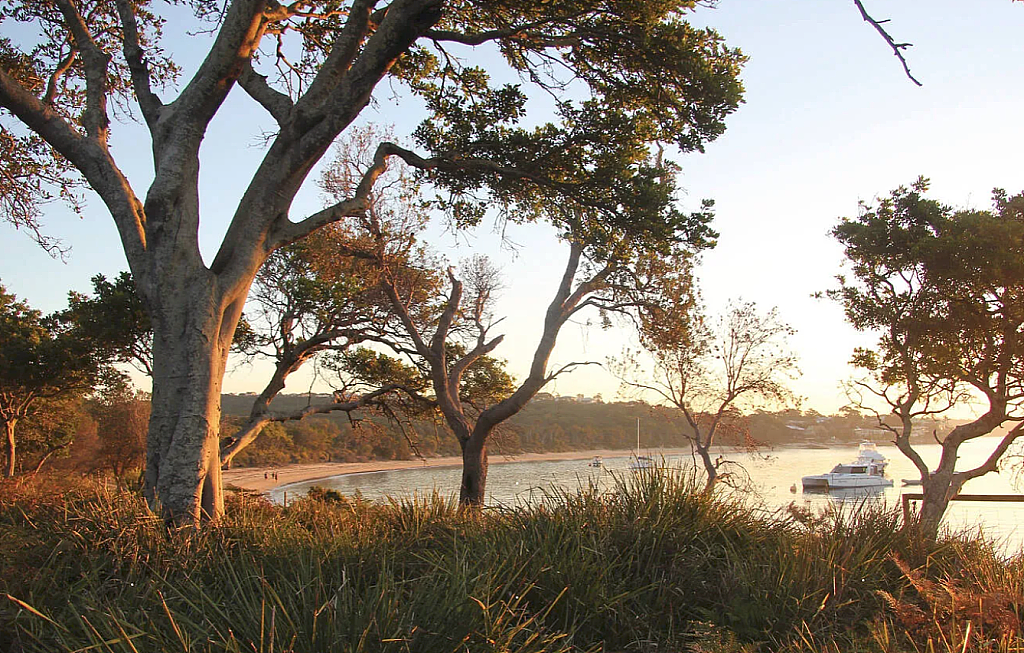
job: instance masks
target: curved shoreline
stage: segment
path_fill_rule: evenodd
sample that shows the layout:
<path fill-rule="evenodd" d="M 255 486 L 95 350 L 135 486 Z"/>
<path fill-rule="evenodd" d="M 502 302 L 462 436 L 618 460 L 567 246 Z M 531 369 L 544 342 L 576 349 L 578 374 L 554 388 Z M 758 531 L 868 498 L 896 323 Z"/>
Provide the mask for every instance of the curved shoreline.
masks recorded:
<path fill-rule="evenodd" d="M 462 466 L 461 456 L 449 456 L 416 460 L 381 460 L 351 463 L 324 463 L 290 464 L 282 466 L 249 467 L 224 470 L 221 475 L 225 485 L 252 491 L 265 492 L 297 483 L 319 480 L 344 475 L 434 467 L 447 467 Z M 534 453 L 526 453 L 513 456 L 491 456 L 489 463 L 495 465 L 522 462 L 533 462 L 571 460 L 584 460 L 599 456 L 612 458 L 629 456 L 632 452 L 628 450 L 615 450 L 601 449 L 581 451 Z M 671 455 L 690 454 L 689 448 L 645 450 L 644 454 L 661 455 Z"/>

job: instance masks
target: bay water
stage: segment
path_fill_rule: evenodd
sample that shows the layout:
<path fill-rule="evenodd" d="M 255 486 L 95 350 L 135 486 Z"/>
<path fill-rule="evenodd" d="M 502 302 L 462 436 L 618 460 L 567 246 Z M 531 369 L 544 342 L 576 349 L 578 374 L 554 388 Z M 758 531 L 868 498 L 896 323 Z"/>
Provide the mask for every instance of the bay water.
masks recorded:
<path fill-rule="evenodd" d="M 877 443 L 878 450 L 890 460 L 886 475 L 895 481 L 893 487 L 837 493 L 803 493 L 800 482 L 802 476 L 829 472 L 835 464 L 852 462 L 857 457 L 858 445 L 837 445 L 826 449 L 792 446 L 750 453 L 731 451 L 717 452 L 737 465 L 732 469 L 745 479 L 745 498 L 771 509 L 790 505 L 817 511 L 838 504 L 851 507 L 866 500 L 899 507 L 902 493 L 920 493 L 920 486 L 903 486 L 902 479 L 920 479 L 916 469 L 892 444 Z M 621 457 L 604 456 L 602 467 L 591 467 L 589 459 L 522 462 L 492 454 L 487 483 L 488 505 L 514 505 L 546 500 L 559 492 L 572 492 L 592 484 L 602 489 L 613 489 L 617 477 L 629 478 L 632 453 L 623 451 Z M 405 498 L 437 492 L 444 496 L 457 495 L 461 476 L 460 467 L 426 467 L 344 475 L 281 486 L 270 491 L 271 499 L 278 503 L 302 496 L 313 486 L 333 489 L 349 496 L 359 493 L 367 499 Z M 996 540 L 1007 554 L 1019 553 L 1024 545 L 1024 503 L 952 502 L 944 522 L 953 529 L 978 528 L 985 536 Z M 1019 482 L 1020 459 L 1009 458 L 1000 472 L 969 481 L 962 494 L 1020 494 L 1024 484 Z M 972 468 L 985 460 L 999 440 L 995 438 L 981 438 L 962 445 L 957 470 Z M 690 454 L 662 454 L 656 449 L 640 453 L 652 456 L 663 467 L 689 469 L 695 464 Z M 929 444 L 916 447 L 931 468 L 938 462 L 940 445 Z"/>

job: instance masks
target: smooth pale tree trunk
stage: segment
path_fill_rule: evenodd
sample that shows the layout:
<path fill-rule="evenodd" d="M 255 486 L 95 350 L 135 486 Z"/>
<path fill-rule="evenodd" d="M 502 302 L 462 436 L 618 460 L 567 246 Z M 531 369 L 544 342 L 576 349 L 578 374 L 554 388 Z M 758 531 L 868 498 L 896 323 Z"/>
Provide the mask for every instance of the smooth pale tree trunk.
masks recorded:
<path fill-rule="evenodd" d="M 466 506 L 482 506 L 485 501 L 486 482 L 488 467 L 488 458 L 486 446 L 486 435 L 475 433 L 462 445 L 463 471 L 460 492 L 460 504 Z"/>
<path fill-rule="evenodd" d="M 203 269 L 196 275 L 189 275 L 188 282 L 177 287 L 162 283 L 151 302 L 154 328 L 154 350 L 152 409 L 149 427 L 145 481 L 145 496 L 151 507 L 170 525 L 194 525 L 203 520 L 217 520 L 224 510 L 219 447 L 220 407 L 222 384 L 228 351 L 240 310 L 220 300 L 215 280 Z"/>
<path fill-rule="evenodd" d="M 5 422 L 5 434 L 6 466 L 4 472 L 5 478 L 12 478 L 15 476 L 16 464 L 16 451 L 15 428 L 17 420 L 12 419 Z"/>

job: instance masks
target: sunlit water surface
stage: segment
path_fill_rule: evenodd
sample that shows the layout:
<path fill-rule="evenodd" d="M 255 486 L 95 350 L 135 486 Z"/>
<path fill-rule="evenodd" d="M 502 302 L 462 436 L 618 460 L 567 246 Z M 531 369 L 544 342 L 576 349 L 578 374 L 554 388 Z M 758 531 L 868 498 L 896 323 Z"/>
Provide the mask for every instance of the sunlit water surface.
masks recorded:
<path fill-rule="evenodd" d="M 902 486 L 901 480 L 919 478 L 914 466 L 892 445 L 878 444 L 878 450 L 890 460 L 886 475 L 895 481 L 893 487 L 850 495 L 802 493 L 800 485 L 801 476 L 828 472 L 836 463 L 853 461 L 857 454 L 857 446 L 840 446 L 824 449 L 789 447 L 753 454 L 726 452 L 726 457 L 741 464 L 749 481 L 749 499 L 773 508 L 794 504 L 817 511 L 834 503 L 858 503 L 867 499 L 898 507 L 902 493 L 919 493 L 920 486 Z M 601 489 L 613 489 L 618 478 L 628 477 L 630 457 L 625 451 L 621 457 L 605 457 L 603 468 L 589 467 L 589 460 L 523 462 L 492 456 L 487 482 L 488 505 L 513 505 L 544 500 L 559 492 L 572 491 L 594 484 Z M 425 467 L 404 470 L 351 474 L 282 486 L 271 491 L 271 499 L 279 503 L 303 495 L 314 485 L 334 489 L 346 495 L 360 494 L 371 499 L 391 497 L 400 499 L 437 492 L 445 496 L 457 494 L 461 473 L 459 467 Z M 1024 533 L 1019 526 L 1024 520 L 1024 503 L 952 502 L 945 523 L 954 528 L 980 528 L 986 536 L 996 539 L 1007 553 L 1018 553 L 1024 545 Z M 1014 471 L 1008 469 L 969 482 L 962 492 L 966 494 L 1019 494 Z M 958 470 L 973 467 L 984 461 L 997 442 L 995 438 L 983 438 L 961 446 Z M 690 455 L 661 456 L 659 465 L 687 469 L 694 465 Z M 916 447 L 932 468 L 938 460 L 940 448 L 935 444 Z M 658 450 L 646 452 L 659 460 Z"/>

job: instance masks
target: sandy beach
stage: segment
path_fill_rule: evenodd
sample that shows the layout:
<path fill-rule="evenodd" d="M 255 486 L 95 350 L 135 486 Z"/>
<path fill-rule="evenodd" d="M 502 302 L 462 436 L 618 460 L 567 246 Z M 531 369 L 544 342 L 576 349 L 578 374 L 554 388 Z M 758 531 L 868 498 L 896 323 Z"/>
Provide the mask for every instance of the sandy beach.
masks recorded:
<path fill-rule="evenodd" d="M 462 461 L 460 456 L 404 460 L 385 460 L 351 463 L 320 463 L 300 464 L 272 467 L 249 467 L 232 469 L 223 471 L 223 481 L 226 486 L 261 492 L 267 491 L 278 486 L 347 474 L 429 467 L 460 466 Z M 614 457 L 628 456 L 631 452 L 620 450 L 589 450 L 583 451 L 537 453 L 526 453 L 513 456 L 491 455 L 489 461 L 491 465 L 519 462 L 573 460 L 585 460 L 595 456 Z M 670 455 L 689 454 L 689 449 L 660 449 L 649 452 L 654 455 Z"/>

